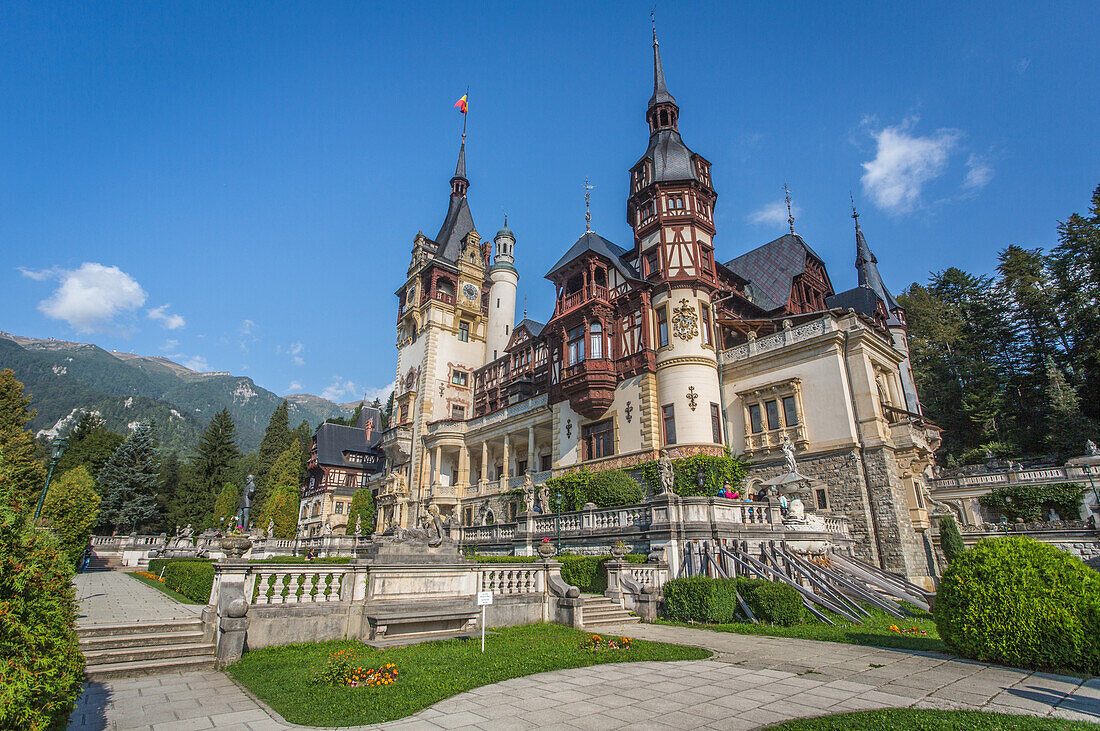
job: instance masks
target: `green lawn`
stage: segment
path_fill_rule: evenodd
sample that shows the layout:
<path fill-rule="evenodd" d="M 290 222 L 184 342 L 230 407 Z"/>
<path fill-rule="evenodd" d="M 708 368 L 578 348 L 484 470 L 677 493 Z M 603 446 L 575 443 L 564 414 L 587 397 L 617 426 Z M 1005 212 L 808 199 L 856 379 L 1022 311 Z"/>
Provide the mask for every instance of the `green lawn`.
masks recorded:
<path fill-rule="evenodd" d="M 157 580 L 138 575 L 136 572 L 128 572 L 129 576 L 143 583 L 156 589 L 177 601 L 184 604 L 199 605 L 205 604 L 205 602 L 197 602 L 165 586 L 165 584 Z"/>
<path fill-rule="evenodd" d="M 674 624 L 749 635 L 760 635 L 807 639 L 890 648 L 948 652 L 947 647 L 939 637 L 931 614 L 910 606 L 910 610 L 916 615 L 905 620 L 899 620 L 877 609 L 868 608 L 872 616 L 865 624 L 849 623 L 834 615 L 835 626 L 814 620 L 805 624 L 786 627 L 767 624 L 738 623 L 717 625 L 691 625 L 661 621 L 665 624 Z M 900 634 L 889 629 L 892 624 L 901 629 L 918 628 L 927 634 Z"/>
<path fill-rule="evenodd" d="M 954 711 L 899 709 L 882 710 L 831 715 L 818 718 L 798 720 L 768 727 L 774 731 L 825 731 L 842 729 L 860 731 L 908 729 L 917 729 L 923 731 L 965 731 L 985 729 L 1003 731 L 1015 730 L 1028 731 L 1095 731 L 1095 724 L 1036 717 L 972 711 Z"/>
<path fill-rule="evenodd" d="M 711 653 L 705 649 L 636 640 L 633 649 L 592 653 L 579 648 L 590 634 L 552 623 L 498 629 L 486 636 L 486 653 L 480 654 L 480 639 L 436 641 L 378 651 L 360 643 L 343 641 L 292 645 L 246 652 L 241 662 L 227 668 L 229 673 L 291 723 L 315 726 L 345 726 L 397 720 L 466 690 L 511 678 L 560 669 L 615 662 L 707 659 Z M 370 688 L 331 687 L 310 682 L 311 666 L 321 666 L 332 651 L 351 648 L 362 654 L 363 668 L 394 662 L 400 674 L 393 685 Z"/>

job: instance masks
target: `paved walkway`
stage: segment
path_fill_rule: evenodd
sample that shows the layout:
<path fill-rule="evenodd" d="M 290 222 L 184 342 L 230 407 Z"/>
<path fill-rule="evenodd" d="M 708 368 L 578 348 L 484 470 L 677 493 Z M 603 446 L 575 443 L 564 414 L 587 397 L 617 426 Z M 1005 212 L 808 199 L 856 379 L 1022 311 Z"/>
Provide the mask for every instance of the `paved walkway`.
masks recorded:
<path fill-rule="evenodd" d="M 605 628 L 605 633 L 702 646 L 717 653 L 713 659 L 670 663 L 628 663 L 558 671 L 504 681 L 456 695 L 404 720 L 373 727 L 391 729 L 610 729 L 639 726 L 651 729 L 748 729 L 795 718 L 850 711 L 894 707 L 985 710 L 1100 722 L 1100 681 L 1033 673 L 954 659 L 940 654 L 890 650 L 802 640 L 737 635 L 706 630 L 650 625 Z M 224 674 L 213 670 L 105 681 L 88 687 L 71 719 L 70 729 L 151 729 L 155 731 L 206 729 L 254 731 L 294 728 L 261 706 Z M 116 586 L 139 597 L 137 605 L 119 599 L 119 607 L 143 607 L 156 591 L 127 576 L 115 575 L 141 589 L 120 583 Z M 106 579 L 100 590 L 89 592 L 87 601 L 95 603 L 113 580 Z"/>
<path fill-rule="evenodd" d="M 78 574 L 74 579 L 77 599 L 80 606 L 77 623 L 78 627 L 103 624 L 138 622 L 198 617 L 201 613 L 202 605 L 181 604 L 159 591 L 122 572 L 109 571 Z"/>

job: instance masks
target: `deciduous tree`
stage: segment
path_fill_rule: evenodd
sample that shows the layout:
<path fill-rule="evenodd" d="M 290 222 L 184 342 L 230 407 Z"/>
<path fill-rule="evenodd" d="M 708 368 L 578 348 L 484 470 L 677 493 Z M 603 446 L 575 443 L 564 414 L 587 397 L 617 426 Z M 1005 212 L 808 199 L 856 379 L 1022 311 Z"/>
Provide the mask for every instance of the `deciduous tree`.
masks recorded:
<path fill-rule="evenodd" d="M 61 549 L 75 567 L 80 561 L 98 516 L 101 499 L 95 490 L 96 484 L 94 479 L 84 467 L 80 466 L 64 472 L 53 481 L 45 499 L 41 517 L 51 528 L 58 539 Z"/>

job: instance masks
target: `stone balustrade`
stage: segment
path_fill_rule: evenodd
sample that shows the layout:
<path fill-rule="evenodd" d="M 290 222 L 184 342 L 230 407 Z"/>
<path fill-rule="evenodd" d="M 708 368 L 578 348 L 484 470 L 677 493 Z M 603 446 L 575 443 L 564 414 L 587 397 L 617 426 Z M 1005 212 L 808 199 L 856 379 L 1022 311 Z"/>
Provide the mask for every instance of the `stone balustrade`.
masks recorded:
<path fill-rule="evenodd" d="M 786 326 L 774 334 L 761 338 L 752 338 L 747 342 L 721 352 L 719 356 L 720 365 L 724 365 L 746 360 L 755 356 L 771 352 L 837 330 L 836 317 L 827 312 L 822 317 L 795 327 Z"/>
<path fill-rule="evenodd" d="M 544 593 L 546 589 L 545 575 L 542 567 L 531 564 L 481 564 L 477 570 L 480 575 L 478 582 L 479 591 L 490 591 L 495 595 L 538 594 Z"/>
<path fill-rule="evenodd" d="M 246 596 L 251 595 L 251 605 L 333 602 L 342 600 L 344 580 L 362 573 L 355 568 L 343 565 L 321 564 L 306 565 L 292 564 L 284 566 L 265 564 L 250 573 L 252 591 L 246 592 Z"/>

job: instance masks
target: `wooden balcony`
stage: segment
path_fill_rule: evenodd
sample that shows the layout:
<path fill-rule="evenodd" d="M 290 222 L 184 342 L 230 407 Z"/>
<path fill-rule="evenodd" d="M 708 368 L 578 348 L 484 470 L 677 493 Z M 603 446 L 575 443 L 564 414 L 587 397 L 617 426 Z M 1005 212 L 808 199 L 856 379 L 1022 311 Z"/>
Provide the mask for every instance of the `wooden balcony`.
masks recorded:
<path fill-rule="evenodd" d="M 585 288 L 572 293 L 562 295 L 557 305 L 555 316 L 568 312 L 582 305 L 591 300 L 596 299 L 606 301 L 611 301 L 611 294 L 607 287 L 599 285 L 590 285 Z"/>
<path fill-rule="evenodd" d="M 563 368 L 560 388 L 563 394 L 569 398 L 572 408 L 577 412 L 589 418 L 596 418 L 607 410 L 613 402 L 618 376 L 618 370 L 612 360 L 604 358 L 598 359 L 587 359 Z"/>

